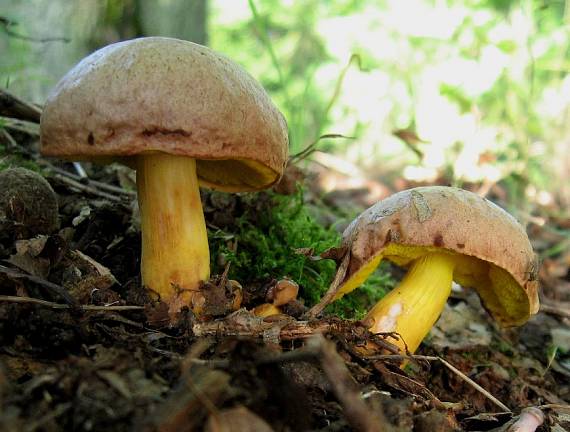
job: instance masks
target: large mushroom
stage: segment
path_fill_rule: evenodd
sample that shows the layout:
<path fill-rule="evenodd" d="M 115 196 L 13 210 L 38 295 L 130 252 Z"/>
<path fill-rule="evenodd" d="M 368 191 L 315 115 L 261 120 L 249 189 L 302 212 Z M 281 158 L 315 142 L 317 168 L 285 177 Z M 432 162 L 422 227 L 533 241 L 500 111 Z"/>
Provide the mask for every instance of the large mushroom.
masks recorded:
<path fill-rule="evenodd" d="M 174 314 L 187 304 L 198 314 L 204 297 L 197 295 L 201 282 L 209 278 L 210 266 L 207 236 L 198 184 L 227 192 L 262 190 L 275 184 L 281 176 L 287 159 L 288 143 L 286 122 L 261 86 L 240 67 L 225 57 L 203 46 L 173 38 L 149 37 L 120 42 L 100 49 L 84 59 L 64 76 L 49 96 L 41 118 L 41 150 L 44 155 L 74 160 L 88 160 L 102 163 L 119 161 L 137 169 L 137 187 L 141 213 L 142 247 L 141 269 L 143 284 L 168 304 L 170 313 Z"/>
<path fill-rule="evenodd" d="M 402 338 L 396 343 L 402 351 L 414 352 L 442 312 L 451 291 L 453 281 L 477 291 L 485 308 L 503 326 L 521 325 L 538 310 L 537 262 L 527 235 L 521 226 L 510 214 L 491 202 L 465 190 L 449 187 L 432 186 L 415 188 L 397 193 L 369 208 L 350 224 L 343 234 L 343 248 L 347 260 L 346 273 L 337 287 L 333 286 L 313 312 L 320 311 L 329 299 L 336 300 L 361 285 L 384 258 L 409 270 L 401 283 L 371 309 L 364 320 L 373 333 L 398 332 Z"/>

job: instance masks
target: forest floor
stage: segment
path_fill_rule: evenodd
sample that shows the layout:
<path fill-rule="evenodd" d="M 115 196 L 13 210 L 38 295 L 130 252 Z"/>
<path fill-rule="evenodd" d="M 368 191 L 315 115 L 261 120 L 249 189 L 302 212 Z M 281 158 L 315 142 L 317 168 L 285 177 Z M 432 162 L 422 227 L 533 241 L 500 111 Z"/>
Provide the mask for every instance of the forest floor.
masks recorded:
<path fill-rule="evenodd" d="M 542 253 L 541 282 L 541 310 L 524 327 L 501 330 L 483 309 L 474 291 L 455 290 L 438 323 L 412 359 L 402 368 L 402 357 L 390 354 L 389 344 L 382 355 L 367 355 L 359 348 L 372 339 L 381 344 L 389 339 L 370 334 L 357 319 L 341 318 L 331 309 L 320 318 L 308 321 L 302 318 L 307 309 L 302 282 L 299 298 L 289 303 L 279 315 L 263 318 L 250 312 L 265 301 L 280 276 L 296 277 L 291 274 L 255 274 L 241 281 L 241 304 L 236 308 L 236 285 L 228 277 L 229 261 L 219 248 L 212 248 L 219 270 L 206 287 L 211 293 L 201 319 L 186 311 L 176 323 L 169 323 L 162 305 L 151 306 L 141 287 L 139 273 L 140 240 L 132 172 L 116 166 L 100 167 L 83 164 L 87 178 L 71 164 L 39 156 L 36 116 L 2 106 L 0 169 L 19 165 L 41 172 L 57 195 L 58 229 L 50 230 L 42 226 L 43 201 L 36 197 L 28 204 L 24 195 L 0 212 L 0 431 L 184 431 L 189 430 L 227 431 L 242 430 L 273 431 L 507 431 L 520 418 L 533 414 L 545 419 L 537 431 L 570 431 L 570 259 L 569 244 L 570 220 L 547 210 L 535 214 L 528 233 L 537 251 Z M 238 195 L 230 198 L 207 192 L 202 195 L 208 229 L 230 249 L 240 247 L 240 230 L 234 227 L 261 212 L 270 212 L 281 194 L 289 194 L 297 188 L 283 182 L 276 192 Z M 302 205 L 310 206 L 320 224 L 341 228 L 333 223 L 340 208 L 365 208 L 371 196 L 367 187 L 325 195 L 319 188 L 319 170 L 309 171 Z M 392 281 L 402 277 L 396 268 L 386 268 Z M 297 179 L 300 171 L 291 169 L 286 180 Z M 287 246 L 301 248 L 312 248 L 312 243 Z M 32 208 L 35 218 L 21 216 Z M 233 226 L 231 238 L 222 235 Z M 295 260 L 310 260 L 297 253 Z"/>

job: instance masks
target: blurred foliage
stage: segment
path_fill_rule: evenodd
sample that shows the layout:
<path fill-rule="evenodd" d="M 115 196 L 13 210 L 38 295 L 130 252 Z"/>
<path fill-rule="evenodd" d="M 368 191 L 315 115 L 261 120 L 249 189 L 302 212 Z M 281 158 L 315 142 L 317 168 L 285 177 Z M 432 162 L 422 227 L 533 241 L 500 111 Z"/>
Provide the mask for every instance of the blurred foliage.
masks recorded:
<path fill-rule="evenodd" d="M 499 182 L 505 187 L 512 207 L 523 207 L 541 191 L 555 192 L 563 205 L 570 205 L 570 190 L 566 176 L 569 169 L 570 137 L 569 123 L 570 87 L 568 52 L 570 47 L 567 5 L 564 1 L 536 1 L 482 0 L 434 2 L 425 0 L 366 2 L 339 0 L 325 1 L 250 0 L 229 5 L 221 1 L 211 1 L 211 45 L 238 61 L 259 78 L 285 113 L 289 123 L 292 153 L 298 152 L 323 133 L 337 133 L 357 137 L 357 142 L 324 141 L 320 148 L 338 153 L 366 168 L 376 177 L 403 175 L 411 181 L 449 183 L 453 184 Z M 420 137 L 421 160 L 401 141 L 391 133 L 396 129 L 410 129 Z"/>
<path fill-rule="evenodd" d="M 60 76 L 82 57 L 100 45 L 139 35 L 163 35 L 203 41 L 242 64 L 255 77 L 261 81 L 288 119 L 292 154 L 298 152 L 324 133 L 337 133 L 357 140 L 321 140 L 318 148 L 338 154 L 364 168 L 372 178 L 391 180 L 403 176 L 410 181 L 484 185 L 499 183 L 505 187 L 511 207 L 524 208 L 523 214 L 533 211 L 527 204 L 538 199 L 570 208 L 570 186 L 566 175 L 570 168 L 569 6 L 565 0 L 449 0 L 365 1 L 341 0 L 241 0 L 229 2 L 220 0 L 158 0 L 152 3 L 139 0 L 109 0 L 93 1 L 39 0 L 32 2 L 5 0 L 4 16 L 11 25 L 0 28 L 0 50 L 4 53 L 0 69 L 0 82 L 21 96 L 41 102 Z M 396 130 L 410 130 L 421 139 L 413 148 L 392 133 Z"/>

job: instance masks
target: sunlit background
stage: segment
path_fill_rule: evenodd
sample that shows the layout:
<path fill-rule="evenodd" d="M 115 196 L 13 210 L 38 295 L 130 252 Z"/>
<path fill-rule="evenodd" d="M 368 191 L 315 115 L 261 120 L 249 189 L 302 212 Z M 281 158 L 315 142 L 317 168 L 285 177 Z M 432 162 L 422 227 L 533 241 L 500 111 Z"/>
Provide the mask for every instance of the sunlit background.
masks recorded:
<path fill-rule="evenodd" d="M 13 93 L 41 105 L 53 85 L 74 64 L 96 48 L 123 39 L 146 35 L 172 36 L 204 43 L 242 64 L 267 89 L 289 122 L 292 154 L 298 153 L 325 135 L 334 134 L 339 136 L 319 140 L 309 160 L 350 178 L 353 186 L 364 185 L 381 197 L 384 185 L 397 190 L 399 182 L 450 184 L 469 187 L 484 195 L 493 192 L 530 220 L 536 207 L 567 214 L 570 208 L 570 57 L 570 12 L 565 1 L 472 0 L 468 1 L 388 0 L 361 1 L 339 0 L 98 0 L 3 0 L 0 27 L 0 84 Z M 324 189 L 339 188 L 338 180 L 323 181 Z"/>

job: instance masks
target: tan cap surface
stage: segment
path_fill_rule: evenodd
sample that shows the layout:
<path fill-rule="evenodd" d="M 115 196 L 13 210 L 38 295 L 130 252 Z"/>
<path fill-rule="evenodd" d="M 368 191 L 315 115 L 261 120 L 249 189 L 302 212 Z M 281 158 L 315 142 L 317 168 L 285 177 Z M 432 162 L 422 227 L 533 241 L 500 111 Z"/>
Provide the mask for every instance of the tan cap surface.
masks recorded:
<path fill-rule="evenodd" d="M 445 251 L 461 255 L 454 271 L 454 280 L 465 286 L 476 288 L 487 310 L 503 325 L 516 325 L 524 323 L 530 315 L 537 312 L 539 304 L 538 299 L 537 262 L 528 238 L 520 224 L 508 213 L 493 203 L 473 193 L 457 188 L 434 186 L 415 188 L 397 193 L 367 209 L 343 233 L 343 245 L 351 252 L 347 274 L 339 290 L 352 279 L 357 279 L 356 273 L 380 255 L 404 267 L 421 255 L 434 251 Z"/>
<path fill-rule="evenodd" d="M 287 123 L 261 86 L 239 66 L 223 56 L 201 45 L 171 38 L 149 37 L 117 43 L 100 49 L 84 59 L 62 78 L 49 97 L 41 118 L 41 150 L 44 155 L 75 159 L 109 161 L 146 152 L 162 152 L 196 158 L 198 175 L 204 185 L 227 191 L 255 190 L 270 186 L 280 178 L 288 156 Z"/>

